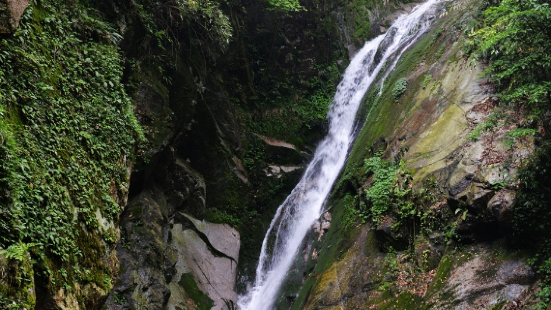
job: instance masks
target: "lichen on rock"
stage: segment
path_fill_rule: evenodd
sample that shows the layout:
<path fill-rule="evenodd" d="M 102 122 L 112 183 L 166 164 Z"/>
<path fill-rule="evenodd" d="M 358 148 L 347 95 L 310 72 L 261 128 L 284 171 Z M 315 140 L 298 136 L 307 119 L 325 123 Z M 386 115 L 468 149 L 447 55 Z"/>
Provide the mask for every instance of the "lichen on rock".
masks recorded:
<path fill-rule="evenodd" d="M 29 3 L 29 0 L 0 0 L 0 33 L 10 33 L 14 32 L 18 28 L 20 19 L 23 14 Z"/>

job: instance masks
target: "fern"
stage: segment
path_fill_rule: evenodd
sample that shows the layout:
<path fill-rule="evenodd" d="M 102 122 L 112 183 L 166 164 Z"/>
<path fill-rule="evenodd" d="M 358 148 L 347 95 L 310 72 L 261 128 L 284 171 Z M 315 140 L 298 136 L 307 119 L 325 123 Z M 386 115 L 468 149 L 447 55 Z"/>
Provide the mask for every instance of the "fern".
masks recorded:
<path fill-rule="evenodd" d="M 37 243 L 28 243 L 26 244 L 21 242 L 17 244 L 13 244 L 6 249 L 4 250 L 0 250 L 0 255 L 2 255 L 9 259 L 15 259 L 19 261 L 23 261 L 24 256 L 30 248 L 41 244 Z"/>

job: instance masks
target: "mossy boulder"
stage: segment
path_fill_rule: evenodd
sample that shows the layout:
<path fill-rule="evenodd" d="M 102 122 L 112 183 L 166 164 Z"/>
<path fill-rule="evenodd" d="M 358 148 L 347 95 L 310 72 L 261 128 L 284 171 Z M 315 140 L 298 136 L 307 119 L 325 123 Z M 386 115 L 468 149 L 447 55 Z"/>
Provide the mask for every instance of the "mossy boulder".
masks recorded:
<path fill-rule="evenodd" d="M 13 247 L 7 251 L 0 248 L 0 308 L 7 309 L 26 309 L 30 310 L 35 308 L 36 300 L 36 291 L 34 279 L 34 272 L 31 257 L 27 247 L 22 245 Z"/>

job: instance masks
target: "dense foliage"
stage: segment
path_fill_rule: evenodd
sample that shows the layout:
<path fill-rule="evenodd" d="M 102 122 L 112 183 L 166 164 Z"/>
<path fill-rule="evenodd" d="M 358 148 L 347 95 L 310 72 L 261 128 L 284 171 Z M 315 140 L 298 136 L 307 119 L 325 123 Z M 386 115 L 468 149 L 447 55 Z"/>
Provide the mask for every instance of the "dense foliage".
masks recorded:
<path fill-rule="evenodd" d="M 374 180 L 372 186 L 365 191 L 365 195 L 370 204 L 371 214 L 374 222 L 378 224 L 387 213 L 395 206 L 400 209 L 403 207 L 396 204 L 406 203 L 404 200 L 400 199 L 411 191 L 410 189 L 403 189 L 402 186 L 398 186 L 399 180 L 397 176 L 398 171 L 400 170 L 398 166 L 391 165 L 389 161 L 384 161 L 378 155 L 365 160 L 365 173 L 374 175 Z"/>
<path fill-rule="evenodd" d="M 156 3 L 146 0 L 140 0 L 131 2 L 125 9 L 138 19 L 133 26 L 141 29 L 139 50 L 135 52 L 150 61 L 170 55 L 176 51 L 185 36 L 188 40 L 192 40 L 209 54 L 214 57 L 227 48 L 232 36 L 233 30 L 229 18 L 222 10 L 218 2 L 209 0 L 192 1 L 172 0 L 167 0 Z M 208 48 L 210 46 L 216 48 Z"/>
<path fill-rule="evenodd" d="M 365 212 L 355 212 L 365 219 L 368 214 L 376 225 L 384 221 L 385 217 L 390 216 L 394 229 L 406 224 L 428 235 L 437 230 L 447 230 L 449 216 L 446 212 L 438 213 L 430 207 L 443 200 L 443 192 L 434 179 L 429 177 L 423 182 L 423 188 L 415 190 L 413 188 L 412 177 L 410 173 L 405 167 L 407 163 L 401 160 L 397 166 L 389 160 L 383 160 L 379 154 L 365 160 L 364 165 L 366 176 L 373 178 L 370 186 L 362 193 L 368 203 L 362 206 Z"/>
<path fill-rule="evenodd" d="M 301 6 L 298 0 L 268 0 L 268 3 L 271 5 L 274 10 L 287 11 L 301 11 L 306 9 L 302 6 Z"/>
<path fill-rule="evenodd" d="M 480 55 L 489 60 L 490 64 L 485 73 L 497 84 L 502 105 L 515 107 L 525 111 L 532 127 L 541 126 L 543 135 L 541 145 L 537 147 L 532 159 L 519 173 L 520 192 L 516 206 L 517 230 L 522 231 L 544 232 L 548 230 L 545 221 L 541 221 L 542 217 L 548 216 L 549 212 L 544 204 L 549 191 L 547 179 L 549 144 L 544 130 L 550 126 L 545 113 L 551 108 L 551 9 L 547 0 L 520 1 L 516 0 L 503 0 L 497 5 L 489 7 L 485 13 L 485 25 L 473 35 L 474 41 L 479 48 Z M 532 128 L 522 128 L 510 132 L 506 138 L 513 139 L 519 135 L 535 134 L 536 130 Z M 485 123 L 481 124 L 480 130 L 497 126 L 498 115 L 494 113 Z"/>
<path fill-rule="evenodd" d="M 33 256 L 42 272 L 39 276 L 47 280 L 54 290 L 60 287 L 70 290 L 74 282 L 94 282 L 99 286 L 109 289 L 111 275 L 109 269 L 101 266 L 98 259 L 85 252 L 92 247 L 95 255 L 102 255 L 105 246 L 117 240 L 114 229 L 117 220 L 121 209 L 121 199 L 127 191 L 128 169 L 131 152 L 141 134 L 121 81 L 122 72 L 121 59 L 115 44 L 121 37 L 112 26 L 103 22 L 87 7 L 62 1 L 41 1 L 39 5 L 34 1 L 25 12 L 20 27 L 14 35 L 1 40 L 0 67 L 0 177 L 2 191 L 0 201 L 0 247 L 12 251 L 32 245 L 38 249 Z M 105 240 L 108 244 L 86 243 L 91 236 L 97 240 Z"/>
<path fill-rule="evenodd" d="M 503 101 L 512 104 L 527 105 L 536 111 L 545 111 L 551 103 L 551 9 L 547 0 L 503 0 L 500 5 L 488 8 L 485 14 L 485 26 L 474 35 L 482 55 L 491 61 L 490 66 L 486 71 L 492 80 L 496 82 L 500 89 Z"/>

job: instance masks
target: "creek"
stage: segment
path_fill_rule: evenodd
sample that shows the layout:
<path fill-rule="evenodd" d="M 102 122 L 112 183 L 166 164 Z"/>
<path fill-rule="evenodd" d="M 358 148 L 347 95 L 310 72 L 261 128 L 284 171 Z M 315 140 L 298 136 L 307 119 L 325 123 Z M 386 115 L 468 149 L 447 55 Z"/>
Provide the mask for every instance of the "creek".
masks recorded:
<path fill-rule="evenodd" d="M 332 187 L 345 163 L 348 152 L 352 144 L 356 122 L 356 113 L 365 94 L 371 85 L 378 80 L 383 85 L 384 79 L 393 68 L 404 51 L 413 44 L 428 28 L 435 17 L 433 13 L 436 6 L 441 0 L 429 0 L 414 8 L 410 13 L 399 16 L 387 32 L 369 41 L 353 58 L 338 86 L 328 114 L 329 126 L 328 134 L 318 146 L 311 162 L 297 185 L 276 212 L 263 241 L 254 283 L 250 284 L 246 293 L 238 297 L 238 305 L 240 310 L 268 310 L 273 309 L 289 269 L 296 257 L 308 231 L 323 212 L 323 207 Z"/>

